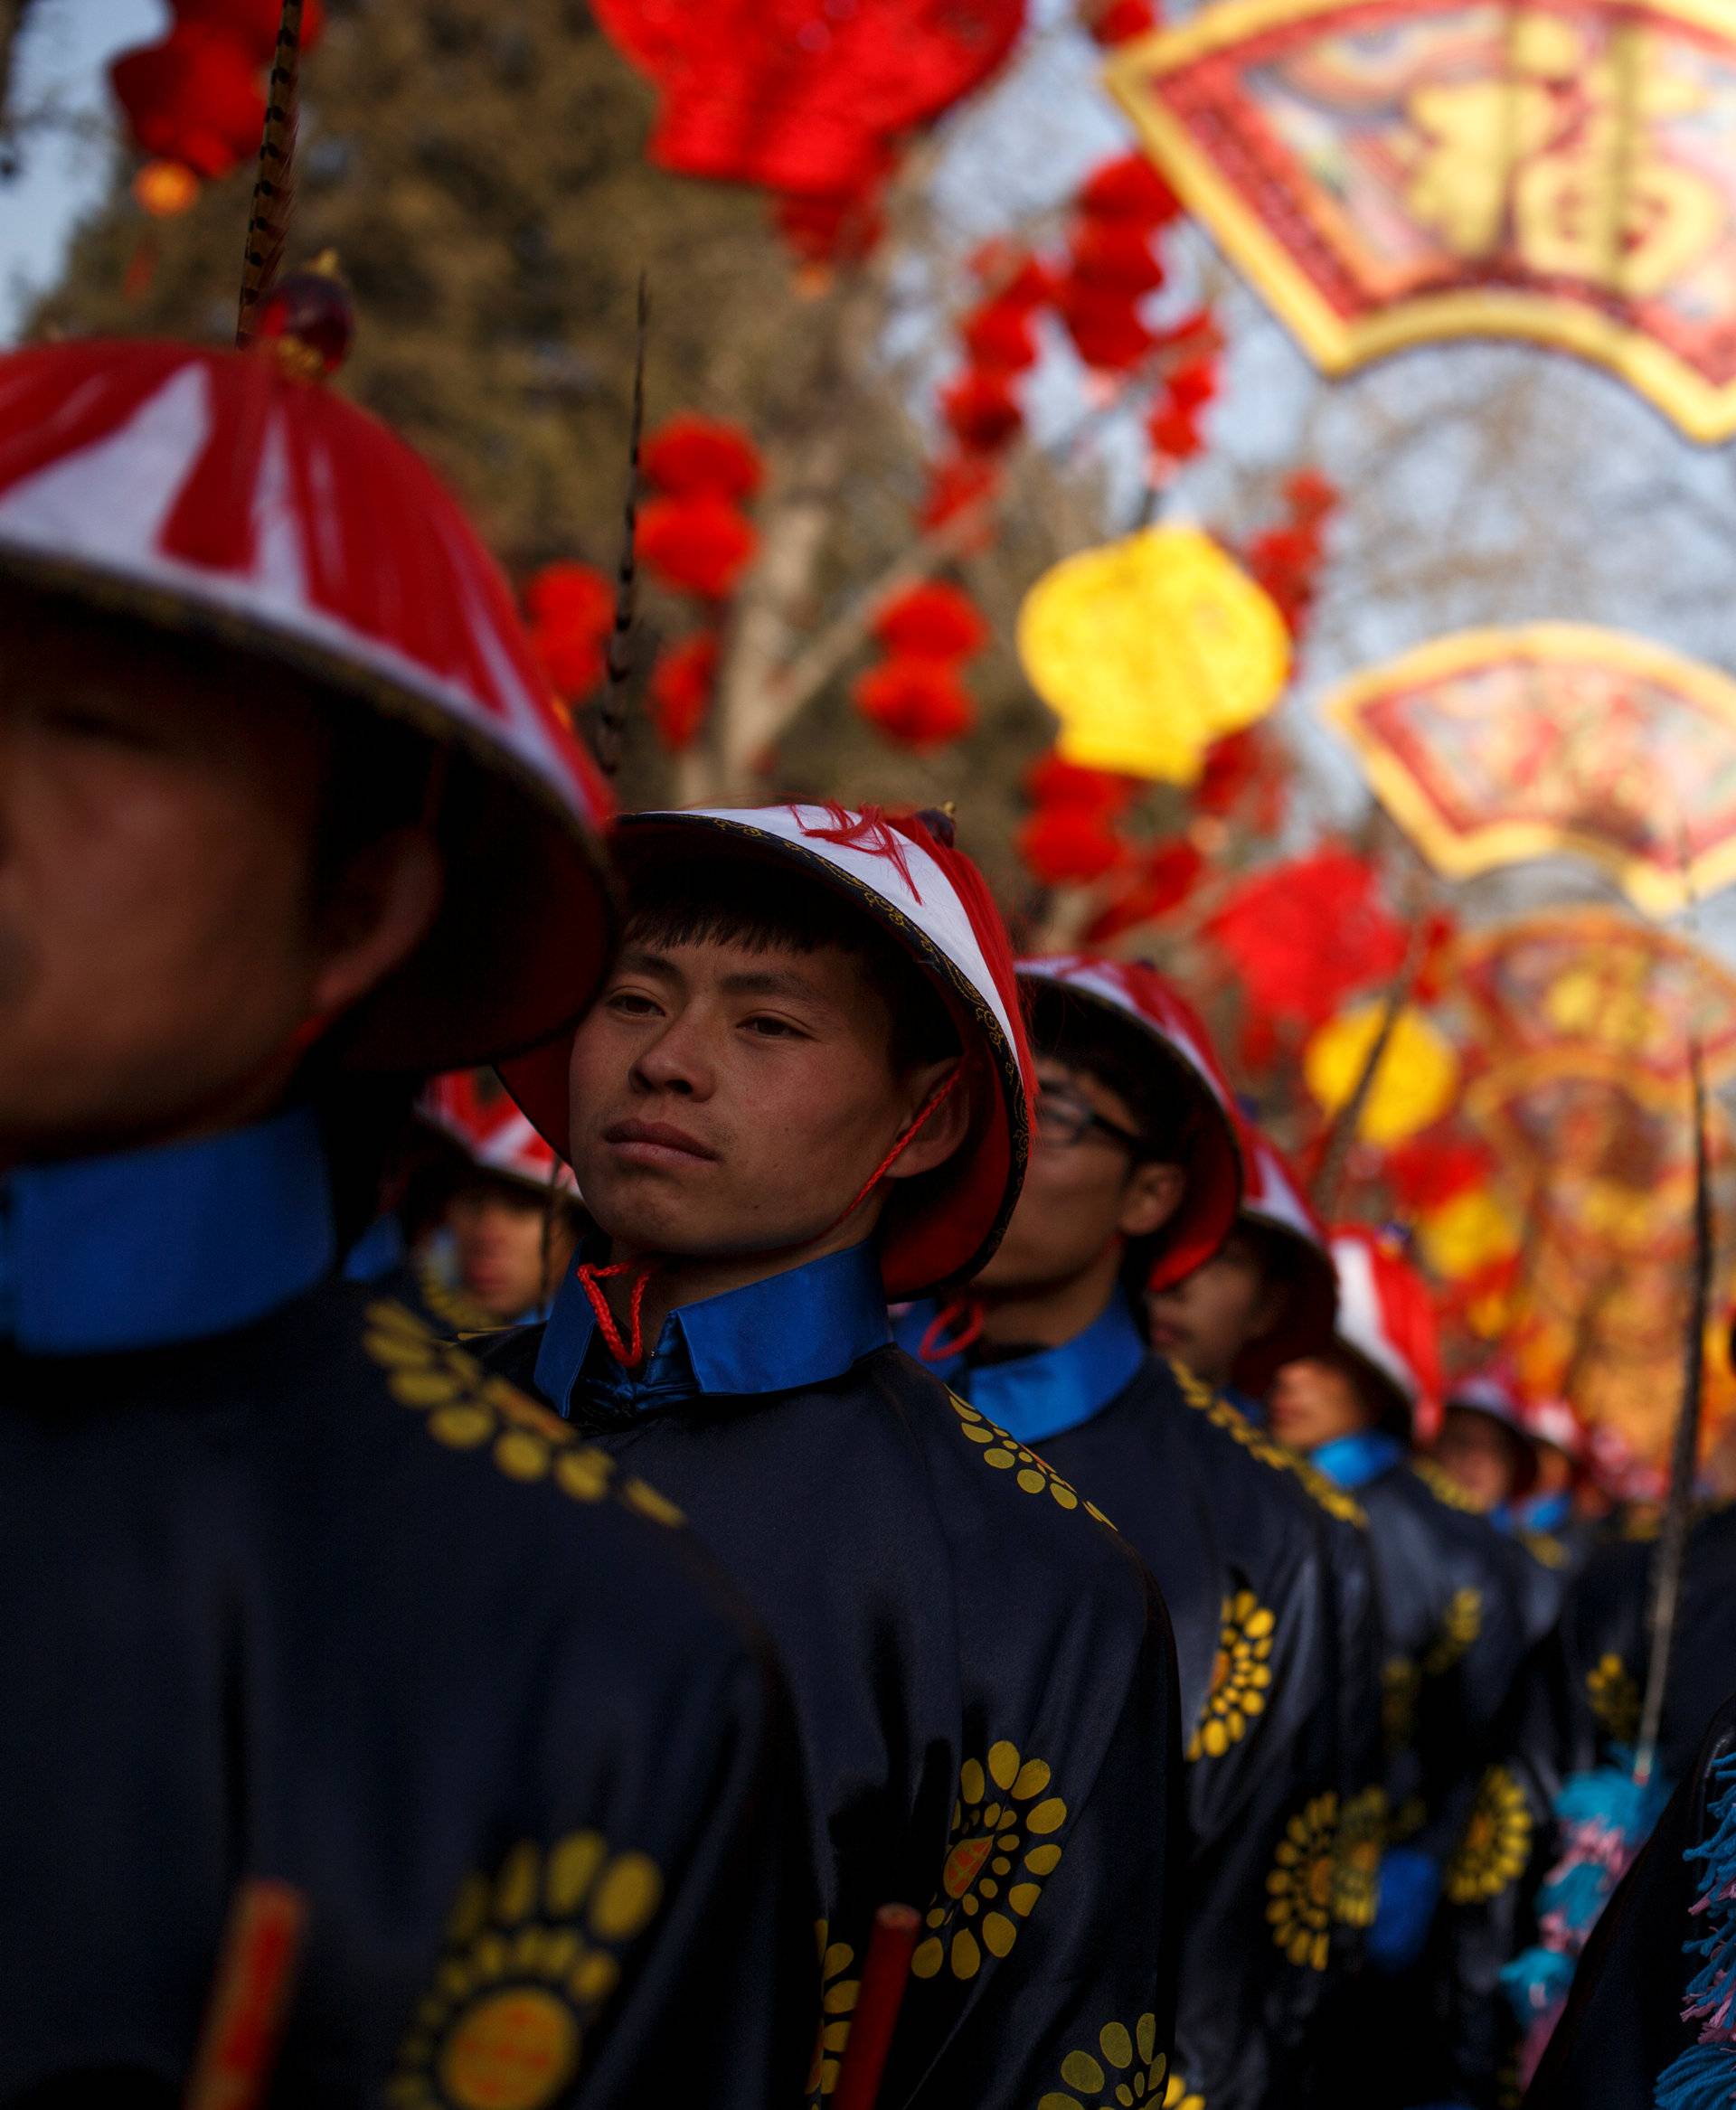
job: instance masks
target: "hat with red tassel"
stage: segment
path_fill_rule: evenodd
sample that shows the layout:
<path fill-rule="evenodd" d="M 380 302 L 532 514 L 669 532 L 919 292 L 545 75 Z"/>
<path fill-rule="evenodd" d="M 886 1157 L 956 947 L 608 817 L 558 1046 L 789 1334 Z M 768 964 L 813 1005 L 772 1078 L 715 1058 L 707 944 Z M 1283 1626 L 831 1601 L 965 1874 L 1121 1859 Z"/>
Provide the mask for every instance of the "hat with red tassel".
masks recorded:
<path fill-rule="evenodd" d="M 624 815 L 616 824 L 614 841 L 628 873 L 654 861 L 677 861 L 720 850 L 770 862 L 855 905 L 908 953 L 946 1003 L 964 1053 L 954 1088 L 965 1092 L 970 1116 L 966 1139 L 948 1163 L 924 1177 L 882 1228 L 881 1269 L 890 1299 L 912 1298 L 973 1276 L 997 1248 L 1022 1186 L 1028 1150 L 1031 1069 L 1005 928 L 978 870 L 951 840 L 951 823 L 941 814 L 901 815 L 823 805 L 788 804 L 761 808 L 672 811 Z M 538 1131 L 564 1156 L 569 1154 L 568 1037 L 501 1066 L 505 1081 Z"/>

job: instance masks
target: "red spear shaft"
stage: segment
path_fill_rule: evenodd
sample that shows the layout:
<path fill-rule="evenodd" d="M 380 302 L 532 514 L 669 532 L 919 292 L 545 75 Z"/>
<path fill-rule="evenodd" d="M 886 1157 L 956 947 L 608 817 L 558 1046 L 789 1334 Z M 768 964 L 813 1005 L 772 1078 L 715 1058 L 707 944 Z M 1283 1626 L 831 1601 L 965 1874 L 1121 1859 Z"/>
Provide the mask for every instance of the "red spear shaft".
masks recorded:
<path fill-rule="evenodd" d="M 264 2101 L 281 2036 L 307 1916 L 303 1894 L 283 1882 L 250 1878 L 238 1889 L 226 1931 L 183 2110 L 253 2110 Z"/>
<path fill-rule="evenodd" d="M 920 1926 L 919 1912 L 905 1905 L 886 1904 L 876 1911 L 867 1950 L 855 2011 L 830 2110 L 873 2110 L 908 1982 L 910 1964 Z"/>

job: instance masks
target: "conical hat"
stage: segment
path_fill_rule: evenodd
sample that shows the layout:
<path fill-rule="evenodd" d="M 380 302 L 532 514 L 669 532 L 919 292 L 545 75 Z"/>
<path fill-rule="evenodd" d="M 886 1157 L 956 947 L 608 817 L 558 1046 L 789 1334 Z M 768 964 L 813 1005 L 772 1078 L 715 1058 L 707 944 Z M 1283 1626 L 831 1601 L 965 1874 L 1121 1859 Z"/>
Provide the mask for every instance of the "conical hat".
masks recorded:
<path fill-rule="evenodd" d="M 571 1170 L 537 1132 L 491 1070 L 467 1070 L 449 1073 L 431 1079 L 418 1106 L 422 1117 L 453 1141 L 478 1168 L 542 1193 L 552 1189 L 576 1199 L 578 1185 Z"/>
<path fill-rule="evenodd" d="M 1334 1229 L 1329 1240 L 1338 1279 L 1337 1342 L 1354 1354 L 1382 1381 L 1396 1410 L 1392 1417 L 1420 1439 L 1431 1435 L 1439 1416 L 1440 1377 L 1437 1318 L 1427 1284 L 1392 1236 L 1358 1227 Z"/>
<path fill-rule="evenodd" d="M 1073 954 L 1021 960 L 1019 978 L 1031 988 L 1059 986 L 1104 1010 L 1146 1039 L 1168 1074 L 1187 1094 L 1198 1116 L 1199 1145 L 1181 1206 L 1165 1229 L 1147 1287 L 1160 1289 L 1191 1274 L 1222 1247 L 1234 1222 L 1241 1194 L 1242 1163 L 1239 1121 L 1231 1097 L 1202 1020 L 1155 969 L 1144 964 Z"/>
<path fill-rule="evenodd" d="M 626 815 L 616 825 L 621 855 L 632 864 L 720 847 L 772 859 L 849 899 L 904 947 L 943 997 L 960 1033 L 971 1118 L 967 1142 L 943 1169 L 918 1182 L 922 1197 L 905 1194 L 882 1235 L 882 1270 L 889 1298 L 910 1298 L 968 1277 L 985 1264 L 999 1244 L 1023 1182 L 1029 1141 L 1030 1066 L 1005 929 L 974 863 L 918 818 L 893 818 L 833 806 L 794 804 L 751 809 L 697 809 Z M 568 1065 L 569 1038 L 503 1066 L 504 1079 L 536 1127 L 564 1155 L 569 1154 Z"/>
<path fill-rule="evenodd" d="M 501 575 L 457 504 L 422 459 L 382 426 L 325 386 L 288 377 L 278 361 L 169 343 L 92 341 L 44 345 L 0 355 L 0 573 L 170 630 L 202 635 L 298 670 L 324 687 L 415 727 L 451 753 L 439 811 L 450 860 L 447 900 L 434 930 L 409 965 L 359 1012 L 347 1044 L 356 1066 L 414 1069 L 474 1064 L 540 1039 L 582 1012 L 607 956 L 612 919 L 596 832 L 609 804 L 600 778 L 555 707 Z"/>
<path fill-rule="evenodd" d="M 1283 1363 L 1317 1352 L 1332 1341 L 1337 1305 L 1337 1279 L 1326 1231 L 1283 1156 L 1262 1133 L 1244 1117 L 1241 1130 L 1244 1151 L 1245 1183 L 1241 1213 L 1242 1220 L 1282 1239 L 1295 1275 L 1281 1323 L 1249 1346 L 1238 1361 L 1232 1381 L 1259 1396 Z"/>

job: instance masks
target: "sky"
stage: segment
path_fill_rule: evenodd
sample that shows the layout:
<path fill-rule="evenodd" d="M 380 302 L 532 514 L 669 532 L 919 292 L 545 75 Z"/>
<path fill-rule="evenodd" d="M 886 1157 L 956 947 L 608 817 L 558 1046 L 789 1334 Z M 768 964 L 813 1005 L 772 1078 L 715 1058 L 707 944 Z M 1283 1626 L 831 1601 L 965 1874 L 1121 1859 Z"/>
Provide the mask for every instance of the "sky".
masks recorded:
<path fill-rule="evenodd" d="M 108 145 L 94 125 L 95 137 L 80 137 L 71 129 L 24 141 L 22 174 L 0 187 L 0 342 L 12 339 L 32 288 L 52 278 L 67 236 L 80 214 L 99 193 L 108 163 Z M 35 0 L 18 58 L 17 104 L 33 109 L 47 100 L 70 120 L 103 121 L 110 108 L 105 69 L 120 50 L 154 41 L 168 24 L 167 0 Z"/>

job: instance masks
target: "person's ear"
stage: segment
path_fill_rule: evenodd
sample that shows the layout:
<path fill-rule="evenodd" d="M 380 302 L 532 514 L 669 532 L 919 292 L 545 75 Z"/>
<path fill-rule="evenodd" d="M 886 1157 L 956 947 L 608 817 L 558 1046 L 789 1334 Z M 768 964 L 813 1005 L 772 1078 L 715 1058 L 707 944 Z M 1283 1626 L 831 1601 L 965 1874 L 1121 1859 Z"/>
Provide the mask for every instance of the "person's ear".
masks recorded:
<path fill-rule="evenodd" d="M 316 966 L 310 993 L 310 1009 L 316 1017 L 335 1019 L 345 1013 L 410 958 L 432 926 L 442 899 L 444 874 L 440 850 L 426 829 L 406 826 L 391 831 L 356 852 L 322 907 L 316 940 Z"/>
<path fill-rule="evenodd" d="M 962 1077 L 928 1116 L 884 1173 L 892 1180 L 910 1178 L 934 1170 L 948 1162 L 961 1147 L 969 1128 L 971 1108 L 967 1086 Z M 961 1060 L 950 1056 L 910 1072 L 908 1079 L 910 1108 L 906 1122 L 915 1120 Z"/>
<path fill-rule="evenodd" d="M 1146 1162 L 1135 1166 L 1124 1189 L 1117 1228 L 1123 1237 L 1132 1241 L 1152 1236 L 1171 1220 L 1183 1203 L 1187 1178 L 1182 1166 L 1157 1162 Z"/>

